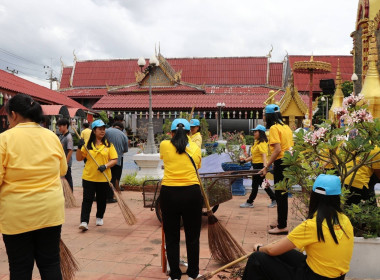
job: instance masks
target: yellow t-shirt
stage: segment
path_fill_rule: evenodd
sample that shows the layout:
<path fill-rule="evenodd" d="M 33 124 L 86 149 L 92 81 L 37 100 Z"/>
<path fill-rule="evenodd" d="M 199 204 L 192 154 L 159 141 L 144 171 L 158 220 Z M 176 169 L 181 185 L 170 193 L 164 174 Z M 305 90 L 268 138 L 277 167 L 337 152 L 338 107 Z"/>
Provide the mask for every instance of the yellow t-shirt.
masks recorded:
<path fill-rule="evenodd" d="M 88 128 L 87 128 L 83 130 L 82 131 L 80 137 L 84 139 L 85 143 L 87 143 L 90 137 L 91 133 L 92 130 Z"/>
<path fill-rule="evenodd" d="M 85 167 L 83 171 L 82 179 L 93 182 L 107 182 L 107 180 L 103 174 L 98 169 L 98 167 L 92 158 L 87 153 L 85 146 L 81 148 L 82 155 L 87 159 Z M 98 145 L 94 148 L 89 150 L 90 153 L 99 165 L 103 165 L 107 164 L 110 160 L 119 158 L 117 152 L 113 144 L 111 143 L 109 148 L 102 144 Z M 107 176 L 110 181 L 112 177 L 110 168 L 107 168 L 104 172 Z"/>
<path fill-rule="evenodd" d="M 316 215 L 311 219 L 306 220 L 296 227 L 287 237 L 296 247 L 300 249 L 305 248 L 307 255 L 306 262 L 312 271 L 324 277 L 335 278 L 345 274 L 349 271 L 349 267 L 354 245 L 353 228 L 351 223 L 348 217 L 341 213 L 338 213 L 339 221 L 344 231 L 337 225 L 334 226 L 334 230 L 339 243 L 340 244 L 335 243 L 331 235 L 325 219 L 322 224 L 322 229 L 325 242 L 318 240 L 317 234 Z"/>
<path fill-rule="evenodd" d="M 202 137 L 200 133 L 201 132 L 198 132 L 190 136 L 191 141 L 197 144 L 200 149 L 202 145 Z"/>
<path fill-rule="evenodd" d="M 160 145 L 160 157 L 163 161 L 164 165 L 164 175 L 161 184 L 168 186 L 187 186 L 196 184 L 200 184 L 199 183 L 194 167 L 190 159 L 186 153 L 178 154 L 174 145 L 168 140 L 163 140 Z M 186 147 L 186 151 L 192 158 L 198 170 L 201 166 L 201 151 L 197 144 L 189 140 L 188 146 Z"/>
<path fill-rule="evenodd" d="M 42 127 L 36 123 L 32 122 L 22 123 L 0 134 L 0 232 L 12 235 L 54 226 L 60 225 L 64 223 L 64 197 L 60 177 L 65 175 L 67 171 L 67 166 L 66 157 L 58 137 L 51 131 Z"/>
<path fill-rule="evenodd" d="M 364 187 L 368 188 L 368 184 L 371 177 L 373 173 L 373 169 L 380 169 L 380 162 L 376 162 L 378 163 L 374 163 L 369 166 L 366 165 L 359 168 L 356 173 L 354 179 L 352 183 L 352 186 L 359 189 L 363 189 L 363 187 Z M 351 173 L 345 180 L 344 184 L 349 185 L 350 182 L 353 175 L 353 173 Z M 370 155 L 380 152 L 380 148 L 376 147 L 371 151 Z M 370 161 L 380 160 L 380 154 L 376 156 Z M 347 169 L 350 169 L 353 165 L 352 161 L 348 163 L 347 164 Z"/>
<path fill-rule="evenodd" d="M 263 159 L 262 155 L 265 154 L 267 155 L 268 153 L 268 143 L 266 142 L 262 142 L 258 143 L 258 141 L 255 141 L 253 146 L 251 148 L 252 163 L 263 163 Z"/>
<path fill-rule="evenodd" d="M 277 158 L 275 159 L 281 159 L 284 155 L 285 151 L 287 151 L 293 146 L 294 146 L 293 138 L 293 134 L 289 126 L 285 125 L 275 124 L 270 127 L 269 132 L 269 137 L 270 153 L 272 154 L 274 150 L 274 148 L 273 144 L 275 144 L 279 143 L 281 147 L 281 151 Z"/>

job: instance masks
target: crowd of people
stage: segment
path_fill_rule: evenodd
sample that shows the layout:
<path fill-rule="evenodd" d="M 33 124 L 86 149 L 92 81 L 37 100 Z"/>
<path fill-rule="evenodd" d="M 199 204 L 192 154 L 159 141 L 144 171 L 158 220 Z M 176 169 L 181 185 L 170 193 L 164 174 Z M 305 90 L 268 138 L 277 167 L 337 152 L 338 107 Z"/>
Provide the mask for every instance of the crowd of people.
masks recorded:
<path fill-rule="evenodd" d="M 59 255 L 59 243 L 64 216 L 64 200 L 60 178 L 64 176 L 73 191 L 73 183 L 71 173 L 72 155 L 74 147 L 69 120 L 63 119 L 58 120 L 59 136 L 39 125 L 43 116 L 41 106 L 28 95 L 18 94 L 7 102 L 5 108 L 11 128 L 0 135 L 0 227 L 9 260 L 10 279 L 30 279 L 35 261 L 43 279 L 62 279 Z M 269 207 L 277 207 L 277 221 L 269 228 L 268 234 L 283 234 L 287 236 L 271 244 L 256 244 L 245 268 L 243 279 L 343 279 L 348 271 L 353 248 L 353 229 L 349 219 L 343 214 L 340 201 L 341 185 L 339 176 L 322 174 L 317 177 L 313 185 L 307 219 L 290 232 L 287 227 L 288 207 L 288 194 L 280 190 L 273 191 L 266 185 L 265 190 L 271 200 Z M 171 125 L 171 139 L 160 142 L 160 156 L 164 165 L 164 174 L 161 183 L 160 201 L 168 262 L 170 267 L 170 280 L 181 279 L 182 272 L 179 266 L 180 254 L 180 227 L 183 222 L 185 235 L 188 265 L 188 280 L 199 278 L 199 258 L 203 200 L 197 169 L 201 167 L 201 152 L 202 140 L 199 120 L 175 119 Z M 118 187 L 122 172 L 123 156 L 128 150 L 128 139 L 125 134 L 122 120 L 116 119 L 110 128 L 100 119 L 84 125 L 75 155 L 77 161 L 85 161 L 82 177 L 83 196 L 79 229 L 86 232 L 89 228 L 90 213 L 95 198 L 97 207 L 95 226 L 102 226 L 107 203 L 116 202 L 109 181 Z M 241 208 L 252 208 L 259 186 L 263 185 L 265 176 L 273 165 L 274 184 L 284 180 L 284 153 L 294 145 L 292 131 L 283 121 L 278 104 L 266 105 L 264 120 L 266 126 L 260 125 L 253 129 L 254 143 L 251 148 L 251 155 L 243 160 L 252 163 L 252 167 L 261 171 L 252 177 L 252 192 Z M 355 195 L 345 203 L 351 204 L 372 197 L 371 187 L 380 175 L 380 162 L 369 166 L 363 166 L 357 172 L 354 181 L 349 176 L 344 183 L 353 181 L 350 190 Z"/>

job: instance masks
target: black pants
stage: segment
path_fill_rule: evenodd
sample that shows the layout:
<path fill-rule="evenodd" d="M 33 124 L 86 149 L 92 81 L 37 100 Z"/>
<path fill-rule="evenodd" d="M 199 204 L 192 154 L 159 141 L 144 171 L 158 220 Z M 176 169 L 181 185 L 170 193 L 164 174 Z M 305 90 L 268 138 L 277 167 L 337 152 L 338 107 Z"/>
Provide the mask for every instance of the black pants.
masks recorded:
<path fill-rule="evenodd" d="M 370 190 L 364 186 L 362 187 L 364 188 L 360 189 L 352 186 L 348 189 L 350 190 L 350 195 L 349 193 L 348 198 L 346 201 L 346 205 L 358 204 L 362 201 L 360 200 L 369 201 L 367 202 L 373 205 L 376 205 L 376 200 L 375 193 Z M 346 184 L 346 188 L 348 187 Z"/>
<path fill-rule="evenodd" d="M 120 182 L 121 177 L 122 173 L 122 166 L 116 165 L 112 167 L 111 166 L 111 171 L 112 177 L 111 182 L 115 187 L 116 185 L 116 181 Z M 113 199 L 114 195 L 114 194 L 113 190 L 109 187 L 107 193 L 107 199 Z"/>
<path fill-rule="evenodd" d="M 247 201 L 247 203 L 251 203 L 252 204 L 256 197 L 258 192 L 258 189 L 262 184 L 265 178 L 264 176 L 259 175 L 255 175 L 253 176 L 252 177 L 252 190 L 250 195 Z M 275 195 L 269 186 L 268 188 L 264 188 L 265 191 L 268 195 L 272 201 L 276 200 Z M 263 167 L 263 163 L 252 163 L 253 170 L 254 169 L 262 169 Z"/>
<path fill-rule="evenodd" d="M 97 209 L 96 218 L 103 218 L 106 208 L 106 199 L 108 188 L 110 188 L 107 182 L 94 182 L 83 180 L 83 198 L 81 212 L 81 222 L 89 223 L 91 209 L 95 194 L 96 194 Z"/>
<path fill-rule="evenodd" d="M 270 256 L 262 252 L 254 252 L 249 258 L 245 268 L 242 280 L 318 280 L 325 280 L 330 279 L 341 280 L 345 279 L 345 275 L 337 278 L 330 278 L 324 277 L 313 272 L 306 263 L 306 256 L 295 250 L 290 251 L 278 256 Z"/>
<path fill-rule="evenodd" d="M 65 176 L 66 179 L 72 191 L 73 191 L 73 182 L 71 172 L 71 167 L 68 167 L 67 172 Z"/>
<path fill-rule="evenodd" d="M 160 194 L 160 199 L 164 231 L 165 233 L 167 257 L 170 268 L 170 277 L 173 279 L 180 279 L 182 274 L 182 273 L 179 267 L 180 253 L 180 226 L 181 216 L 183 222 L 185 234 L 188 265 L 187 275 L 195 279 L 199 273 L 199 242 L 201 226 L 203 199 L 199 185 L 191 185 L 193 186 L 175 187 L 162 186 Z"/>
<path fill-rule="evenodd" d="M 59 247 L 61 231 L 61 225 L 58 226 L 50 227 L 24 233 L 12 235 L 2 234 L 8 257 L 11 280 L 31 280 L 35 260 L 42 280 L 61 280 L 62 278 L 60 267 L 60 251 Z"/>
<path fill-rule="evenodd" d="M 284 190 L 275 190 L 275 194 L 277 205 L 277 223 L 278 223 L 277 227 L 280 229 L 287 227 L 288 205 L 288 193 L 283 191 Z M 274 163 L 274 182 L 275 184 L 283 180 L 284 178 L 283 172 L 286 166 L 282 165 L 282 159 L 277 159 Z"/>

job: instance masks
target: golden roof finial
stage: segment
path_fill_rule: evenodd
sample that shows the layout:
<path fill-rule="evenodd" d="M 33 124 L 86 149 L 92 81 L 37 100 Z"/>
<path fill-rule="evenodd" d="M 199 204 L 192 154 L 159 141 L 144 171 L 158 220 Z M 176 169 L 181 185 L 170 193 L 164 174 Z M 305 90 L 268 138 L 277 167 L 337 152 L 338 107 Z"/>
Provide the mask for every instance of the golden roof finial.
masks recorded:
<path fill-rule="evenodd" d="M 313 62 L 314 61 L 313 54 L 312 54 L 310 58 L 310 62 Z"/>
<path fill-rule="evenodd" d="M 336 88 L 335 92 L 333 96 L 333 101 L 331 107 L 329 111 L 329 118 L 331 121 L 335 121 L 335 118 L 334 109 L 342 107 L 343 100 L 344 96 L 341 85 L 342 83 L 342 79 L 340 69 L 340 61 L 338 58 L 338 63 L 336 79 Z"/>
<path fill-rule="evenodd" d="M 337 74 L 336 79 L 336 86 L 341 88 L 342 80 L 340 69 L 340 59 L 338 58 Z"/>

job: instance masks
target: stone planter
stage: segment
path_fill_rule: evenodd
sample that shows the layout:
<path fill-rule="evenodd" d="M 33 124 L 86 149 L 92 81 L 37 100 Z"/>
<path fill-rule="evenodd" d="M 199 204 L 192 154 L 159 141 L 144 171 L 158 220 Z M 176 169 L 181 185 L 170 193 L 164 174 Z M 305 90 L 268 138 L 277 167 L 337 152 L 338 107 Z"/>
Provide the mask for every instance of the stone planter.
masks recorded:
<path fill-rule="evenodd" d="M 355 278 L 376 278 L 380 277 L 380 267 L 378 258 L 380 253 L 380 237 L 374 238 L 365 239 L 362 237 L 354 237 L 354 249 L 353 254 L 350 265 L 350 270 L 347 275 L 348 277 Z"/>
<path fill-rule="evenodd" d="M 222 169 L 225 171 L 236 171 L 249 170 L 251 167 L 251 163 L 246 163 L 242 165 L 235 163 L 229 162 L 225 162 L 221 164 Z M 246 194 L 246 190 L 243 184 L 243 178 L 237 178 L 239 179 L 234 179 L 234 181 L 232 184 L 232 194 L 234 195 L 243 196 Z"/>

